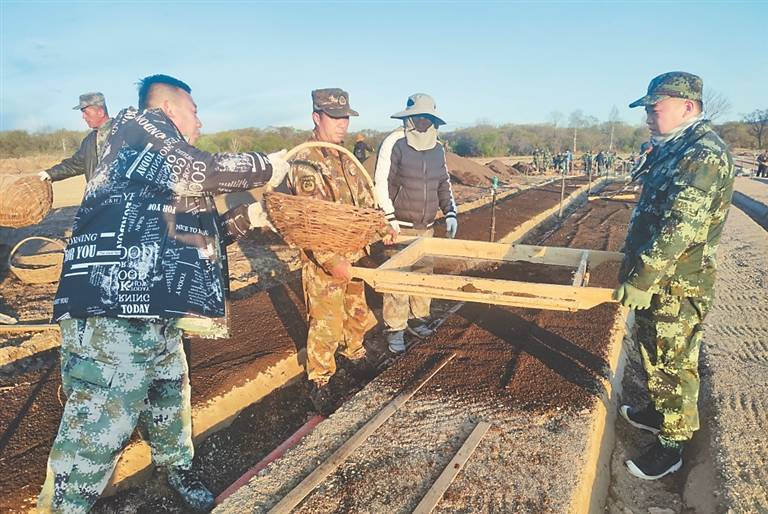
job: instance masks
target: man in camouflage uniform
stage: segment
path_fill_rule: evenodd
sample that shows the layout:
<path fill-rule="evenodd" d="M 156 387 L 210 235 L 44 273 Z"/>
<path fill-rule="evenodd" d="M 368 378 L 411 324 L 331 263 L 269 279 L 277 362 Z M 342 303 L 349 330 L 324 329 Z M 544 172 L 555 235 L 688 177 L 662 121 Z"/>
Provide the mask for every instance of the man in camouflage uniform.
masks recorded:
<path fill-rule="evenodd" d="M 539 174 L 543 172 L 542 167 L 542 153 L 540 149 L 536 147 L 533 152 L 533 162 L 535 170 Z"/>
<path fill-rule="evenodd" d="M 593 156 L 589 150 L 582 155 L 583 167 L 584 174 L 591 174 L 592 168 Z"/>
<path fill-rule="evenodd" d="M 309 320 L 309 329 L 307 343 L 307 372 L 310 383 L 310 396 L 317 409 L 325 414 L 333 409 L 333 401 L 328 382 L 336 371 L 335 355 L 337 350 L 357 368 L 364 367 L 366 351 L 363 345 L 365 333 L 378 323 L 367 305 L 364 292 L 364 282 L 350 277 L 350 265 L 364 256 L 363 250 L 347 254 L 304 250 L 302 254 L 302 279 Z M 364 176 L 347 156 L 332 149 L 310 148 L 296 155 L 289 176 L 289 186 L 294 194 L 332 202 L 371 208 L 375 206 L 374 193 Z M 312 92 L 314 129 L 311 141 L 318 141 L 342 144 L 349 125 L 349 116 L 359 116 L 349 105 L 348 93 L 338 88 L 316 90 Z"/>
<path fill-rule="evenodd" d="M 620 414 L 632 425 L 659 435 L 654 445 L 642 455 L 626 462 L 630 472 L 639 478 L 654 480 L 678 470 L 682 464 L 682 448 L 699 427 L 697 404 L 699 385 L 698 364 L 704 319 L 712 303 L 716 267 L 715 255 L 731 201 L 734 177 L 733 159 L 725 144 L 702 115 L 702 80 L 697 76 L 682 72 L 669 72 L 654 78 L 649 85 L 647 95 L 632 103 L 629 107 L 645 106 L 652 138 L 652 150 L 640 169 L 633 175 L 642 177 L 643 190 L 632 216 L 624 249 L 625 255 L 615 296 L 624 306 L 636 309 L 637 336 L 652 402 L 641 410 L 623 404 Z"/>
<path fill-rule="evenodd" d="M 72 156 L 45 171 L 41 171 L 38 175 L 43 180 L 57 181 L 81 174 L 85 175 L 86 181 L 90 181 L 98 163 L 107 138 L 111 129 L 113 120 L 109 117 L 103 94 L 98 92 L 81 94 L 78 105 L 73 108 L 82 112 L 83 119 L 92 131 L 85 137 L 76 153 Z"/>

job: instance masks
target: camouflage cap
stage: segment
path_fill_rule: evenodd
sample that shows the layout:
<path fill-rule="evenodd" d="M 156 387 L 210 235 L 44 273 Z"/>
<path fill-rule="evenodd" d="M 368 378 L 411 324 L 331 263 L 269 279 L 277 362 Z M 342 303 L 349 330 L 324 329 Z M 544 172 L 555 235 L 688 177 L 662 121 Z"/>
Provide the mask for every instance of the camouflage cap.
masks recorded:
<path fill-rule="evenodd" d="M 353 116 L 359 116 L 358 112 L 350 108 L 349 103 L 349 96 L 347 92 L 338 88 L 314 89 L 311 94 L 312 98 L 314 111 L 321 111 L 334 118 L 339 118 Z"/>
<path fill-rule="evenodd" d="M 677 71 L 665 73 L 654 78 L 650 83 L 648 87 L 647 94 L 643 97 L 629 104 L 630 108 L 641 106 L 653 105 L 666 98 L 672 97 L 698 101 L 702 101 L 702 97 L 703 81 L 699 76 L 684 72 Z"/>
<path fill-rule="evenodd" d="M 90 93 L 86 93 L 79 96 L 79 104 L 72 109 L 75 110 L 81 110 L 89 106 L 94 106 L 105 107 L 105 102 L 104 95 L 99 92 L 92 92 Z"/>

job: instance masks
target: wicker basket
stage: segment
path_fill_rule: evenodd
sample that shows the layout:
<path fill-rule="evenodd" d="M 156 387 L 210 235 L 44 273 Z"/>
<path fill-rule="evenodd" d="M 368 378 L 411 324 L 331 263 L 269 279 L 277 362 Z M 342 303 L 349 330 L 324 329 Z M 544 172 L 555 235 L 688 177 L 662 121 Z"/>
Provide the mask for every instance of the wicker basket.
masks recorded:
<path fill-rule="evenodd" d="M 41 180 L 37 175 L 13 176 L 0 176 L 0 226 L 16 228 L 37 224 L 48 214 L 51 208 L 53 196 L 51 182 Z"/>
<path fill-rule="evenodd" d="M 359 251 L 367 245 L 380 239 L 387 222 L 381 210 L 360 207 L 274 192 L 264 194 L 268 216 L 271 222 L 289 244 L 303 249 L 319 251 L 332 251 L 338 253 L 349 253 Z"/>
<path fill-rule="evenodd" d="M 58 282 L 62 269 L 65 245 L 60 241 L 43 237 L 34 236 L 22 240 L 14 246 L 9 255 L 8 263 L 11 271 L 20 281 L 30 284 L 39 284 Z M 25 255 L 16 255 L 17 251 L 25 244 L 34 240 L 46 242 L 37 253 Z"/>

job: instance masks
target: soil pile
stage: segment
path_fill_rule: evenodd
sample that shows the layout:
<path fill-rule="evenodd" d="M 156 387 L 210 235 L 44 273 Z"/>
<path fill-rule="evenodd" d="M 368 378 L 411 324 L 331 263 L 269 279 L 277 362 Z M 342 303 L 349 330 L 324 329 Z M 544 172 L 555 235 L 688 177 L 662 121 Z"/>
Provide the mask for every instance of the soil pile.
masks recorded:
<path fill-rule="evenodd" d="M 497 159 L 492 161 L 485 165 L 489 168 L 498 176 L 501 181 L 507 181 L 511 177 L 520 175 L 520 173 L 517 169 L 512 166 L 510 166 Z"/>
<path fill-rule="evenodd" d="M 522 162 L 518 162 L 511 167 L 519 173 L 526 175 L 531 175 L 537 173 L 535 167 L 527 163 Z"/>
<path fill-rule="evenodd" d="M 472 186 L 485 187 L 490 186 L 492 178 L 495 173 L 489 168 L 471 160 L 450 152 L 446 152 L 446 161 L 449 172 L 453 181 L 460 184 Z"/>

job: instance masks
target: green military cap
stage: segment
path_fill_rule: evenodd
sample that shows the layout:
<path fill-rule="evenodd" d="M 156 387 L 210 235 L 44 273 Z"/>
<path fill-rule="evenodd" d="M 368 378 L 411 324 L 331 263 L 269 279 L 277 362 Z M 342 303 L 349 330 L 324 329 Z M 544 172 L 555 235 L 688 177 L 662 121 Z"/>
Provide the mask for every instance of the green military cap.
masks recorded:
<path fill-rule="evenodd" d="M 94 106 L 105 107 L 105 102 L 104 95 L 99 92 L 93 92 L 89 93 L 86 93 L 79 96 L 79 104 L 72 109 L 75 110 L 80 110 L 84 109 L 89 106 Z"/>
<path fill-rule="evenodd" d="M 325 89 L 318 89 L 312 91 L 313 110 L 324 112 L 331 117 L 338 118 L 353 116 L 359 116 L 358 112 L 350 108 L 349 103 L 349 96 L 347 92 L 338 88 L 327 88 Z"/>
<path fill-rule="evenodd" d="M 697 101 L 702 101 L 702 97 L 703 81 L 699 76 L 684 72 L 677 72 L 665 73 L 654 78 L 650 83 L 648 87 L 647 94 L 643 97 L 629 104 L 630 108 L 641 106 L 653 105 L 666 98 L 672 97 Z"/>

